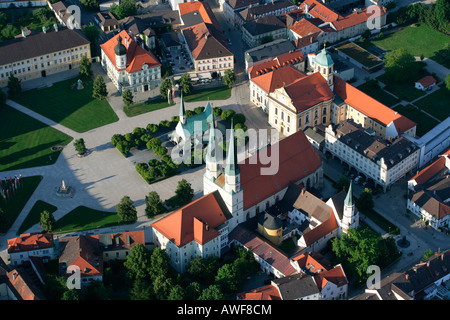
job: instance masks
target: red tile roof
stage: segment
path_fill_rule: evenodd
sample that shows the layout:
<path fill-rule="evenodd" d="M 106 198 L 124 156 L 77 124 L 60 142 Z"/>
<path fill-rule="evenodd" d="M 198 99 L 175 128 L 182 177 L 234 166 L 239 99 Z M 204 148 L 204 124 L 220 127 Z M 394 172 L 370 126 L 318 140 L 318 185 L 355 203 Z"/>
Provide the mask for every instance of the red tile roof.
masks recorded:
<path fill-rule="evenodd" d="M 26 234 L 22 234 L 18 237 L 7 240 L 8 253 L 13 253 L 25 251 L 37 250 L 49 248 L 54 248 L 53 234 L 28 233 Z"/>
<path fill-rule="evenodd" d="M 313 106 L 325 101 L 333 99 L 334 95 L 327 82 L 319 72 L 315 73 L 299 79 L 295 81 L 289 85 L 284 88 L 286 92 L 292 101 L 292 103 L 296 109 L 298 113 L 302 112 Z"/>
<path fill-rule="evenodd" d="M 334 90 L 337 95 L 348 104 L 362 113 L 371 118 L 386 126 L 393 122 L 399 135 L 408 130 L 416 126 L 416 123 L 398 113 L 356 88 L 349 84 L 345 81 L 335 76 L 334 86 Z"/>
<path fill-rule="evenodd" d="M 330 282 L 334 284 L 338 287 L 348 284 L 347 278 L 346 277 L 344 271 L 340 265 L 338 265 L 333 268 L 333 269 L 321 272 L 315 276 L 315 278 L 318 288 L 321 290 L 325 287 L 328 282 Z"/>
<path fill-rule="evenodd" d="M 327 6 L 316 0 L 305 0 L 300 6 L 300 7 L 306 14 L 306 4 L 308 7 L 308 14 L 316 18 L 318 18 L 324 21 L 325 22 L 336 21 L 341 18 L 343 17 L 329 8 Z"/>
<path fill-rule="evenodd" d="M 326 271 L 324 270 L 328 270 L 323 266 L 315 259 L 308 253 L 303 253 L 300 255 L 292 258 L 298 265 L 301 269 L 305 268 L 315 273 L 319 270 Z"/>
<path fill-rule="evenodd" d="M 445 156 L 441 156 L 435 161 L 431 164 L 417 173 L 411 180 L 415 180 L 415 181 L 418 185 L 426 183 L 426 182 L 443 169 L 445 168 L 446 158 Z"/>
<path fill-rule="evenodd" d="M 280 294 L 278 290 L 275 286 L 271 285 L 267 285 L 245 292 L 239 293 L 237 294 L 238 298 L 238 300 L 281 300 L 281 298 Z"/>
<path fill-rule="evenodd" d="M 304 74 L 295 68 L 290 65 L 286 65 L 286 66 L 278 68 L 274 66 L 274 70 L 261 75 L 255 77 L 250 80 L 263 90 L 268 93 L 272 92 L 276 89 L 288 85 L 299 78 L 305 76 Z"/>
<path fill-rule="evenodd" d="M 333 231 L 338 228 L 338 226 L 334 213 L 333 214 L 331 207 L 330 209 L 330 217 L 325 221 L 313 229 L 308 231 L 303 235 L 306 245 L 306 246 L 310 246 L 310 245 Z"/>
<path fill-rule="evenodd" d="M 204 196 L 194 201 L 152 224 L 152 227 L 163 235 L 179 247 L 194 241 L 202 245 L 219 236 L 221 234 L 215 229 L 227 221 L 225 213 L 216 199 L 217 193 L 215 192 Z"/>
<path fill-rule="evenodd" d="M 110 249 L 114 250 L 115 249 L 130 249 L 139 243 L 145 246 L 145 234 L 143 230 L 136 231 L 113 233 L 93 235 L 92 237 L 98 239 L 101 244 L 108 245 Z"/>
<path fill-rule="evenodd" d="M 337 20 L 332 22 L 332 24 L 336 29 L 338 31 L 357 25 L 364 23 L 366 23 L 368 19 L 372 17 L 374 15 L 373 11 L 367 12 L 368 7 L 361 9 L 361 11 L 354 12 Z M 387 13 L 386 12 L 385 8 L 382 7 L 377 5 L 377 6 L 380 10 L 380 16 L 382 16 Z"/>
<path fill-rule="evenodd" d="M 415 82 L 422 84 L 421 85 L 425 88 L 426 88 L 431 85 L 435 83 L 436 83 L 436 79 L 433 76 L 429 75 L 427 76 L 426 76 Z"/>
<path fill-rule="evenodd" d="M 18 269 L 16 269 L 7 273 L 7 275 L 6 275 L 8 279 L 10 284 L 12 285 L 19 296 L 18 299 L 27 300 L 40 300 L 39 295 L 35 293 L 28 283 L 29 282 L 24 279 L 22 272 L 21 271 L 20 273 Z"/>
<path fill-rule="evenodd" d="M 199 1 L 191 1 L 193 2 L 189 2 L 181 3 L 179 5 L 179 9 L 178 9 L 181 17 L 186 14 L 196 11 L 198 11 L 200 14 L 204 22 L 210 24 L 214 24 L 218 26 L 218 23 L 209 5 L 206 3 Z"/>
<path fill-rule="evenodd" d="M 278 62 L 280 66 L 284 66 L 290 64 L 297 64 L 305 60 L 303 54 L 301 50 L 297 50 L 289 52 L 280 55 L 275 58 Z"/>
<path fill-rule="evenodd" d="M 321 28 L 320 28 L 309 19 L 304 18 L 294 23 L 290 30 L 295 33 L 299 35 L 301 38 L 305 37 L 309 35 L 314 35 L 316 36 L 322 32 Z"/>
<path fill-rule="evenodd" d="M 151 68 L 161 66 L 161 64 L 155 56 L 151 52 L 144 49 L 139 46 L 125 30 L 123 30 L 117 35 L 112 38 L 106 42 L 100 45 L 101 48 L 105 53 L 108 58 L 111 62 L 116 68 L 118 70 L 116 66 L 115 54 L 114 49 L 118 42 L 117 39 L 119 35 L 122 39 L 122 43 L 127 49 L 127 56 L 126 71 L 129 73 L 140 71 L 143 65 L 146 64 Z M 129 43 L 127 48 L 126 42 L 126 38 Z"/>
<path fill-rule="evenodd" d="M 316 150 L 308 140 L 301 130 L 283 139 L 267 149 L 267 155 L 271 154 L 272 150 L 278 153 L 278 171 L 272 175 L 261 175 L 261 169 L 270 167 L 271 163 L 263 165 L 259 157 L 259 153 L 248 158 L 239 164 L 241 173 L 241 186 L 244 191 L 244 210 L 248 209 L 287 187 L 290 182 L 296 182 L 312 174 L 321 167 L 322 163 L 319 155 Z M 276 160 L 276 158 L 271 159 Z"/>

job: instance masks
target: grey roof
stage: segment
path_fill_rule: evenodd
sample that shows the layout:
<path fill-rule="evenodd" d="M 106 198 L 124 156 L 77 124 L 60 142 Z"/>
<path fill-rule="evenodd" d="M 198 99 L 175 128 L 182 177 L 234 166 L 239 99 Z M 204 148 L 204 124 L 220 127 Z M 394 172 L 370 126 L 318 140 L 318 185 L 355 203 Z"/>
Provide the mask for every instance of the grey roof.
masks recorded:
<path fill-rule="evenodd" d="M 244 8 L 251 5 L 257 5 L 259 4 L 259 0 L 227 0 L 228 4 L 235 10 L 237 9 Z"/>
<path fill-rule="evenodd" d="M 119 25 L 119 23 L 117 19 L 113 16 L 111 12 L 107 11 L 108 12 L 99 12 L 97 13 L 98 19 L 99 19 L 102 26 L 112 26 Z"/>
<path fill-rule="evenodd" d="M 251 61 L 254 62 L 262 60 L 268 58 L 272 58 L 295 49 L 295 47 L 290 40 L 286 39 L 279 39 L 263 45 L 254 48 L 250 50 L 246 51 L 246 57 L 247 61 Z"/>
<path fill-rule="evenodd" d="M 180 44 L 180 40 L 178 37 L 177 33 L 174 31 L 171 32 L 162 34 L 161 37 L 162 42 L 163 42 L 165 47 L 179 46 Z"/>
<path fill-rule="evenodd" d="M 71 30 L 67 28 L 59 28 L 59 31 L 50 30 L 45 33 L 41 32 L 32 33 L 25 38 L 19 37 L 9 40 L 4 41 L 0 43 L 0 65 L 10 64 L 19 61 L 30 59 L 36 57 L 84 45 L 90 44 L 86 37 L 78 29 Z"/>
<path fill-rule="evenodd" d="M 256 6 L 252 6 L 243 10 L 239 12 L 239 14 L 244 20 L 248 21 L 253 19 L 253 16 L 257 15 L 256 16 L 270 13 L 278 10 L 287 8 L 292 7 L 297 7 L 293 3 L 287 0 L 279 0 L 281 1 L 271 2 L 267 3 Z"/>
<path fill-rule="evenodd" d="M 253 21 L 250 21 L 244 24 L 243 27 L 246 30 L 253 36 L 260 35 L 278 30 L 286 28 L 285 24 L 279 19 L 274 15 L 269 15 L 260 18 Z"/>
<path fill-rule="evenodd" d="M 199 11 L 197 10 L 192 12 L 187 13 L 182 16 L 183 26 L 183 28 L 188 27 L 204 22 L 204 21 Z"/>
<path fill-rule="evenodd" d="M 283 300 L 296 300 L 304 298 L 315 294 L 319 294 L 320 292 L 315 281 L 313 276 L 308 275 L 304 274 L 295 274 L 283 278 L 272 280 L 273 283 L 277 286 L 281 296 Z"/>
<path fill-rule="evenodd" d="M 282 227 L 282 223 L 281 219 L 277 218 L 277 217 L 272 215 L 268 213 L 263 213 L 265 214 L 261 214 L 257 222 L 265 228 L 271 230 L 277 230 L 281 228 Z"/>

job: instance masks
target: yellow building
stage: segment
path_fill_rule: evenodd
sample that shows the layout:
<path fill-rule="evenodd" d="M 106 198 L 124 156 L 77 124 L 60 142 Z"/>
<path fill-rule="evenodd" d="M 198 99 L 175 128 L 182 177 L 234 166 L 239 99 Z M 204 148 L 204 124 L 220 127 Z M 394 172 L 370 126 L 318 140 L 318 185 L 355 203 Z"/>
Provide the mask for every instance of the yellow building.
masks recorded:
<path fill-rule="evenodd" d="M 24 31 L 14 39 L 4 41 L 0 43 L 0 87 L 4 87 L 7 85 L 9 76 L 13 75 L 23 82 L 28 80 L 41 78 L 79 67 L 79 63 L 82 57 L 86 57 L 91 61 L 90 43 L 82 33 L 78 30 L 73 30 L 65 28 L 59 28 L 56 24 L 52 30 L 44 30 L 41 32 L 28 32 Z"/>
<path fill-rule="evenodd" d="M 280 219 L 268 213 L 263 213 L 258 220 L 258 232 L 267 239 L 271 242 L 276 245 L 280 245 L 282 242 L 282 223 Z"/>

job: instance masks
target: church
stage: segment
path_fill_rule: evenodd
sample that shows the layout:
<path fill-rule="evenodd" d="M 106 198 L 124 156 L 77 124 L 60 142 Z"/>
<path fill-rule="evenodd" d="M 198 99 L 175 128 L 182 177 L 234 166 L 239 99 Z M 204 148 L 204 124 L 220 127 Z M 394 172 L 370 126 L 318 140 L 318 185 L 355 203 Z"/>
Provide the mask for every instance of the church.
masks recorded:
<path fill-rule="evenodd" d="M 186 271 L 191 260 L 197 256 L 206 257 L 213 254 L 218 257 L 230 247 L 229 235 L 238 226 L 263 214 L 283 198 L 290 185 L 294 184 L 302 188 L 321 188 L 323 183 L 323 171 L 321 158 L 301 130 L 266 148 L 267 153 L 278 152 L 278 171 L 272 174 L 261 174 L 262 169 L 271 165 L 261 161 L 260 155 L 261 151 L 239 162 L 235 140 L 234 131 L 229 135 L 226 158 L 224 163 L 218 160 L 218 153 L 223 151 L 219 148 L 215 134 L 214 121 L 210 121 L 208 144 L 205 158 L 206 166 L 203 178 L 203 196 L 195 200 L 152 224 L 153 240 L 158 247 L 165 249 L 171 260 L 171 264 L 178 272 L 182 273 Z"/>

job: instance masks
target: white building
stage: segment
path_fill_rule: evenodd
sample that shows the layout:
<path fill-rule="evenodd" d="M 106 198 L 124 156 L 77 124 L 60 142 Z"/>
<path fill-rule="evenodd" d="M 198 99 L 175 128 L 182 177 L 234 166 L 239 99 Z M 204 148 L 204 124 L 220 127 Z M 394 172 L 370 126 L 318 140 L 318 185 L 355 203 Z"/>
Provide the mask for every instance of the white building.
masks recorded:
<path fill-rule="evenodd" d="M 145 92 L 157 88 L 161 82 L 161 64 L 155 56 L 151 52 L 146 50 L 139 46 L 129 34 L 125 31 L 121 31 L 120 33 L 101 45 L 101 60 L 102 66 L 105 71 L 120 93 L 125 89 L 129 89 L 133 92 Z"/>
<path fill-rule="evenodd" d="M 394 183 L 409 173 L 414 172 L 418 167 L 419 156 L 420 150 L 415 145 L 405 138 L 401 136 L 389 141 L 375 136 L 373 131 L 363 129 L 361 125 L 357 124 L 351 120 L 346 120 L 335 126 L 329 125 L 325 131 L 325 152 L 330 152 L 333 157 L 339 158 L 341 162 L 345 162 L 349 167 L 357 170 L 359 174 L 373 180 L 375 187 L 379 186 L 385 191 Z"/>
<path fill-rule="evenodd" d="M 58 257 L 58 253 L 55 246 L 52 234 L 26 233 L 28 234 L 22 234 L 18 237 L 7 240 L 7 248 L 9 256 L 10 262 L 13 266 L 20 265 L 27 261 L 29 261 L 31 257 L 39 257 L 43 258 L 44 262 L 50 260 L 56 259 Z"/>

